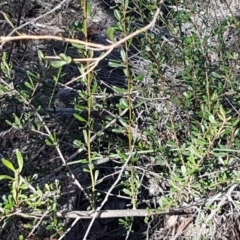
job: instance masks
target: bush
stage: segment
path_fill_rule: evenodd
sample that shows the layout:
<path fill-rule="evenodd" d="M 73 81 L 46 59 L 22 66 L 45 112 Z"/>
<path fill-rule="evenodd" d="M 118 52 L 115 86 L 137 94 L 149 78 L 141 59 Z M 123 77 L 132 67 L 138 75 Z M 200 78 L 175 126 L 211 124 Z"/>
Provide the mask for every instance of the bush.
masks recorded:
<path fill-rule="evenodd" d="M 85 239 L 93 237 L 104 239 L 111 236 L 128 239 L 201 239 L 228 237 L 237 239 L 239 229 L 238 225 L 239 141 L 239 80 L 239 25 L 237 11 L 237 3 L 217 0 L 211 2 L 199 1 L 130 1 L 73 1 L 39 2 L 25 1 L 17 4 L 7 1 L 0 5 L 2 9 L 0 42 L 2 47 L 0 86 L 1 107 L 0 118 L 0 140 L 2 164 L 0 175 L 1 190 L 0 215 L 2 236 L 9 239 Z"/>

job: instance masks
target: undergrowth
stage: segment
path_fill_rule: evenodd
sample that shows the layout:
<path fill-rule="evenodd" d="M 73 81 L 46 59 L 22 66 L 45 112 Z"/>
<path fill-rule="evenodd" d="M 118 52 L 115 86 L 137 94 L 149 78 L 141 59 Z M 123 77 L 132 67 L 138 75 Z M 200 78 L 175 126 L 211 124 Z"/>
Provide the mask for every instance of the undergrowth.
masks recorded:
<path fill-rule="evenodd" d="M 79 1 L 75 10 L 81 13 L 82 19 L 69 27 L 66 36 L 55 39 L 63 43 L 60 52 L 52 54 L 38 49 L 35 58 L 19 67 L 14 59 L 15 55 L 4 49 L 4 45 L 15 41 L 46 40 L 38 36 L 20 39 L 24 36 L 7 11 L 3 13 L 3 19 L 20 38 L 16 40 L 11 34 L 8 39 L 0 36 L 2 52 L 1 58 L 0 95 L 1 172 L 0 233 L 7 239 L 43 239 L 47 237 L 61 239 L 85 239 L 97 232 L 100 237 L 112 234 L 107 222 L 101 221 L 103 212 L 109 212 L 110 225 L 122 230 L 120 236 L 132 240 L 136 236 L 142 239 L 218 239 L 222 234 L 231 235 L 226 224 L 221 228 L 222 219 L 228 218 L 236 238 L 238 229 L 235 224 L 238 219 L 239 149 L 239 45 L 239 23 L 231 4 L 215 2 L 218 7 L 226 6 L 227 16 L 213 21 L 211 15 L 215 11 L 212 5 L 200 6 L 194 1 L 168 1 L 159 3 L 155 1 L 122 1 L 106 1 L 116 22 L 104 30 L 99 28 L 95 34 L 90 28 L 93 16 L 98 14 L 92 7 L 92 1 Z M 104 229 L 95 226 L 99 220 Z M 147 25 L 154 19 L 154 26 Z M 155 20 L 157 10 L 161 10 Z M 206 23 L 206 18 L 213 22 Z M 137 31 L 148 26 L 144 31 Z M 228 43 L 234 37 L 235 41 Z"/>

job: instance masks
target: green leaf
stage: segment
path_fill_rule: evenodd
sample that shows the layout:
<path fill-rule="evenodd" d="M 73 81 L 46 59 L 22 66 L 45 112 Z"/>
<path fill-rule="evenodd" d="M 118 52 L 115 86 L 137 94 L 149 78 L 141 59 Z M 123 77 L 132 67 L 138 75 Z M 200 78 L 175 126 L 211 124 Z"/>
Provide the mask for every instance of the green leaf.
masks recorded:
<path fill-rule="evenodd" d="M 29 188 L 29 184 L 25 183 L 21 184 L 20 188 L 23 190 L 25 190 Z"/>
<path fill-rule="evenodd" d="M 226 149 L 214 148 L 213 151 L 220 151 L 229 152 L 240 153 L 240 150 L 230 149 Z"/>
<path fill-rule="evenodd" d="M 76 119 L 81 122 L 87 122 L 84 118 L 79 115 L 80 114 L 74 113 L 76 114 L 73 114 Z"/>
<path fill-rule="evenodd" d="M 89 174 L 89 169 L 83 168 L 83 172 L 88 172 Z"/>
<path fill-rule="evenodd" d="M 55 217 L 57 216 L 54 216 L 53 219 L 55 225 L 57 225 L 58 221 L 59 220 Z M 56 211 L 56 204 L 54 204 L 52 208 L 52 211 Z"/>
<path fill-rule="evenodd" d="M 91 13 L 91 6 L 89 2 L 87 2 L 87 14 L 90 15 Z"/>
<path fill-rule="evenodd" d="M 96 170 L 94 175 L 95 181 L 96 183 L 99 175 L 99 170 Z"/>
<path fill-rule="evenodd" d="M 90 172 L 94 170 L 95 167 L 94 166 L 91 162 L 89 165 L 88 163 L 89 169 Z"/>
<path fill-rule="evenodd" d="M 3 52 L 2 57 L 2 61 L 5 62 L 7 61 L 7 56 L 6 52 Z"/>
<path fill-rule="evenodd" d="M 209 118 L 210 122 L 212 123 L 216 123 L 215 117 L 211 114 L 210 113 Z"/>
<path fill-rule="evenodd" d="M 143 100 L 139 101 L 135 106 L 134 104 L 134 109 L 135 109 L 144 104 L 149 101 L 147 100 Z"/>
<path fill-rule="evenodd" d="M 48 191 L 50 192 L 50 189 L 49 184 L 46 183 L 44 186 L 47 190 Z"/>
<path fill-rule="evenodd" d="M 117 133 L 122 133 L 120 134 L 126 133 L 126 130 L 116 129 L 112 129 L 112 132 Z"/>
<path fill-rule="evenodd" d="M 81 164 L 87 164 L 89 161 L 87 159 L 83 159 L 79 161 Z"/>
<path fill-rule="evenodd" d="M 23 168 L 23 158 L 21 152 L 20 153 L 19 149 L 16 150 L 16 155 L 18 163 L 18 165 L 19 169 L 18 167 L 19 172 L 21 172 Z"/>
<path fill-rule="evenodd" d="M 200 158 L 201 158 L 201 155 L 200 154 L 194 146 L 190 146 L 188 149 L 192 154 Z"/>
<path fill-rule="evenodd" d="M 13 180 L 15 179 L 7 175 L 0 175 L 0 181 L 4 179 Z"/>
<path fill-rule="evenodd" d="M 96 81 L 94 81 L 94 83 L 92 87 L 92 93 L 93 95 L 97 93 L 98 87 L 98 85 Z"/>
<path fill-rule="evenodd" d="M 25 86 L 31 90 L 33 90 L 34 89 L 30 83 L 28 82 L 23 83 L 25 84 Z"/>
<path fill-rule="evenodd" d="M 40 50 L 38 50 L 38 57 L 40 60 L 44 60 L 45 57 L 44 56 L 43 52 Z"/>
<path fill-rule="evenodd" d="M 123 192 L 129 196 L 132 196 L 131 190 L 130 192 L 129 190 L 125 188 L 124 190 L 123 188 Z"/>
<path fill-rule="evenodd" d="M 126 93 L 127 90 L 123 88 L 118 88 L 120 87 L 113 86 L 114 91 L 117 93 Z"/>
<path fill-rule="evenodd" d="M 13 198 L 16 204 L 18 201 L 18 190 L 16 186 L 14 187 L 13 187 L 11 192 L 13 196 Z"/>
<path fill-rule="evenodd" d="M 144 78 L 144 74 L 139 74 L 135 79 L 134 77 L 134 81 L 137 81 L 145 79 Z"/>
<path fill-rule="evenodd" d="M 62 53 L 58 56 L 60 56 L 62 60 L 63 60 L 68 64 L 70 64 L 72 62 L 72 58 L 68 56 L 65 54 Z"/>
<path fill-rule="evenodd" d="M 117 150 L 117 155 L 122 159 L 124 160 L 128 158 L 127 157 L 125 154 L 118 151 Z"/>
<path fill-rule="evenodd" d="M 107 34 L 110 39 L 110 40 L 114 40 L 114 36 L 115 28 L 113 27 L 109 27 L 107 31 Z"/>
<path fill-rule="evenodd" d="M 23 224 L 24 228 L 28 229 L 32 229 L 33 227 L 33 225 L 32 225 L 28 223 L 29 224 Z"/>
<path fill-rule="evenodd" d="M 117 20 L 120 21 L 121 21 L 121 14 L 119 10 L 115 9 L 114 11 L 114 15 Z"/>
<path fill-rule="evenodd" d="M 228 154 L 225 152 L 211 152 L 213 155 L 220 158 L 220 157 L 224 157 Z"/>
<path fill-rule="evenodd" d="M 239 119 L 236 119 L 232 124 L 233 128 L 234 127 L 239 123 Z"/>
<path fill-rule="evenodd" d="M 83 130 L 83 134 L 86 145 L 88 143 L 88 139 L 87 132 L 86 130 Z"/>
<path fill-rule="evenodd" d="M 87 164 L 89 161 L 87 159 L 83 159 L 78 161 L 79 162 L 82 164 Z"/>
<path fill-rule="evenodd" d="M 74 147 L 79 148 L 83 147 L 84 144 L 79 140 L 74 140 L 73 143 Z"/>
<path fill-rule="evenodd" d="M 222 105 L 220 105 L 220 109 L 219 109 L 221 114 L 224 120 L 226 117 L 226 112 L 224 110 Z"/>
<path fill-rule="evenodd" d="M 49 225 L 45 228 L 48 230 L 52 230 L 54 227 L 51 225 Z"/>
<path fill-rule="evenodd" d="M 60 60 L 55 60 L 57 61 L 52 61 L 51 64 L 51 66 L 55 68 L 59 68 L 67 64 L 66 61 Z"/>
<path fill-rule="evenodd" d="M 18 240 L 24 240 L 24 236 L 22 235 L 21 234 L 18 238 Z"/>
<path fill-rule="evenodd" d="M 85 106 L 77 105 L 76 103 L 75 108 L 75 110 L 80 111 L 87 110 L 87 107 Z"/>
<path fill-rule="evenodd" d="M 199 139 L 196 139 L 196 143 L 199 145 L 203 146 L 207 145 L 207 142 Z"/>
<path fill-rule="evenodd" d="M 18 116 L 14 113 L 12 114 L 14 118 L 15 123 L 14 121 L 14 123 L 18 126 L 22 125 L 21 124 L 21 122 Z"/>
<path fill-rule="evenodd" d="M 51 142 L 47 139 L 45 139 L 45 143 L 49 146 L 52 146 L 53 145 L 52 142 Z"/>
<path fill-rule="evenodd" d="M 223 76 L 215 72 L 212 72 L 212 76 L 216 78 L 221 79 L 223 78 Z"/>
<path fill-rule="evenodd" d="M 38 78 L 38 76 L 32 72 L 31 71 L 27 71 L 27 74 L 29 78 L 35 77 L 33 78 Z"/>
<path fill-rule="evenodd" d="M 1 86 L 0 87 L 0 93 L 3 94 L 9 92 L 9 89 L 7 87 Z"/>
<path fill-rule="evenodd" d="M 6 159 L 2 159 L 3 164 L 9 169 L 13 171 L 14 173 L 16 170 L 13 165 L 10 161 Z"/>
<path fill-rule="evenodd" d="M 186 176 L 186 168 L 183 164 L 181 167 L 181 171 L 184 176 Z"/>
<path fill-rule="evenodd" d="M 76 48 L 81 49 L 85 49 L 86 47 L 85 46 L 74 43 L 71 42 L 71 45 Z"/>
<path fill-rule="evenodd" d="M 54 132 L 53 134 L 49 134 L 49 138 L 55 146 L 56 143 L 57 145 L 57 140 L 56 135 Z"/>
<path fill-rule="evenodd" d="M 124 68 L 123 71 L 125 76 L 128 77 L 128 72 L 126 68 Z"/>
<path fill-rule="evenodd" d="M 118 61 L 110 60 L 108 64 L 109 66 L 115 68 L 119 67 L 123 67 L 125 66 Z"/>
<path fill-rule="evenodd" d="M 120 52 L 121 56 L 123 61 L 126 62 L 126 52 L 122 49 Z"/>
<path fill-rule="evenodd" d="M 115 105 L 120 109 L 125 109 L 129 107 L 128 104 L 125 99 L 121 98 L 120 101 L 120 103 L 118 104 Z"/>
<path fill-rule="evenodd" d="M 128 8 L 129 1 L 127 0 L 124 1 L 124 4 L 125 12 Z"/>

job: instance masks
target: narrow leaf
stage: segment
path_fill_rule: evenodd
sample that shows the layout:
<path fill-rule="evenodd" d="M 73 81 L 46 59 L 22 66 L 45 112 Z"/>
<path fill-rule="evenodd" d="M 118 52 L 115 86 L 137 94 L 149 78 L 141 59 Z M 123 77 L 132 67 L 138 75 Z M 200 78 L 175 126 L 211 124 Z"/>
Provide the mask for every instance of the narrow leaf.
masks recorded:
<path fill-rule="evenodd" d="M 13 171 L 14 173 L 16 171 L 13 165 L 10 161 L 6 159 L 2 159 L 3 164 L 9 169 Z"/>
<path fill-rule="evenodd" d="M 123 61 L 126 62 L 126 54 L 124 50 L 122 49 L 120 52 L 121 56 Z"/>
<path fill-rule="evenodd" d="M 115 9 L 114 11 L 114 15 L 117 20 L 120 21 L 121 19 L 121 15 L 119 10 Z"/>
<path fill-rule="evenodd" d="M 19 172 L 21 172 L 23 168 L 23 158 L 21 152 L 20 153 L 19 149 L 16 150 L 16 155 L 18 163 L 18 165 L 19 169 L 18 167 Z"/>
<path fill-rule="evenodd" d="M 99 175 L 99 170 L 96 170 L 95 173 L 95 177 L 94 175 L 95 179 L 95 181 L 96 183 Z"/>
<path fill-rule="evenodd" d="M 74 113 L 76 114 L 73 114 L 76 119 L 81 122 L 87 122 L 84 118 L 79 115 L 80 114 Z"/>
<path fill-rule="evenodd" d="M 4 179 L 13 180 L 15 179 L 7 175 L 0 175 L 0 181 Z"/>
<path fill-rule="evenodd" d="M 86 145 L 88 142 L 87 131 L 85 130 L 83 130 L 83 134 Z"/>
<path fill-rule="evenodd" d="M 32 85 L 28 82 L 26 82 L 24 83 L 26 87 L 32 90 L 33 90 L 33 89 Z"/>

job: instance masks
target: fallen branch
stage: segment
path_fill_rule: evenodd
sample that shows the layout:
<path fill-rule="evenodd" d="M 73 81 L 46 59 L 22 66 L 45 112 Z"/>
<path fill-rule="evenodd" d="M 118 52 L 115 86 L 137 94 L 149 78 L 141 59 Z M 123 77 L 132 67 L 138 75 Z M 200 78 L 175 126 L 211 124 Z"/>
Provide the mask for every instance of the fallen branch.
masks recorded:
<path fill-rule="evenodd" d="M 94 217 L 99 219 L 108 218 L 113 218 L 132 217 L 147 217 L 155 215 L 193 215 L 195 210 L 190 211 L 185 209 L 186 210 L 175 210 L 167 212 L 163 212 L 156 210 L 156 211 L 145 209 L 123 209 L 119 210 L 117 209 L 115 210 L 110 210 L 88 211 L 77 211 L 65 210 L 57 212 L 56 211 L 56 216 L 60 218 L 82 219 L 93 219 Z M 21 211 L 17 211 L 12 215 L 16 215 L 27 218 L 33 218 L 37 219 L 44 218 L 49 218 L 49 216 L 42 214 L 37 213 L 33 213 L 29 214 L 20 212 Z"/>

